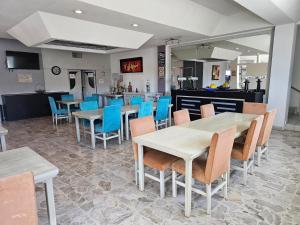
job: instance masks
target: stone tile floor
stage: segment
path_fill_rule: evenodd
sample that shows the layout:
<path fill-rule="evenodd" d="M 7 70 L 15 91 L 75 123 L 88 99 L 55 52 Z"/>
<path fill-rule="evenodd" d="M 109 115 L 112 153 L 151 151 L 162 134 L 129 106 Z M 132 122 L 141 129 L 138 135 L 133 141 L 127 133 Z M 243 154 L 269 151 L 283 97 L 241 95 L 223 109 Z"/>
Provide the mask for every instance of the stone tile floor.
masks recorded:
<path fill-rule="evenodd" d="M 59 125 L 57 129 L 52 126 L 50 118 L 40 118 L 13 122 L 8 122 L 3 125 L 8 128 L 9 132 L 7 139 L 9 149 L 25 146 L 29 146 L 59 168 L 60 172 L 54 183 L 55 199 L 58 224 L 65 225 L 125 224 L 140 225 L 161 224 L 168 225 L 191 224 L 235 224 L 239 225 L 300 224 L 300 132 L 273 131 L 270 143 L 270 161 L 263 160 L 263 165 L 255 170 L 254 175 L 249 175 L 247 186 L 242 185 L 242 172 L 233 172 L 231 177 L 228 200 L 224 200 L 221 192 L 213 197 L 212 204 L 212 216 L 205 215 L 206 199 L 193 193 L 193 204 L 192 215 L 189 219 L 183 216 L 184 204 L 184 189 L 179 189 L 177 198 L 171 198 L 171 184 L 167 182 L 167 193 L 165 199 L 159 199 L 159 184 L 146 178 L 145 191 L 139 192 L 133 180 L 134 175 L 131 142 L 125 142 L 119 146 L 116 141 L 109 142 L 107 151 L 102 149 L 102 143 L 98 142 L 96 150 L 92 150 L 88 147 L 89 139 L 80 145 L 76 144 L 74 124 L 67 124 Z M 43 225 L 48 223 L 44 189 L 43 185 L 38 185 L 36 189 L 37 193 L 39 223 Z"/>

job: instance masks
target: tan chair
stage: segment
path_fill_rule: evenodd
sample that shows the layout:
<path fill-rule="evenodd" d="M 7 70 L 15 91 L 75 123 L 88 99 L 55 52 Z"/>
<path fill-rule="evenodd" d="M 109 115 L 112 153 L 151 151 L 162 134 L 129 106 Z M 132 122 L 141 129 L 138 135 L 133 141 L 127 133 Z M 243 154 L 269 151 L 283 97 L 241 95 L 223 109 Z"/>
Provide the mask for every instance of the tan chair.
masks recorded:
<path fill-rule="evenodd" d="M 244 102 L 243 107 L 243 113 L 248 114 L 264 115 L 267 111 L 267 104 L 263 103 Z"/>
<path fill-rule="evenodd" d="M 266 158 L 268 158 L 268 143 L 272 130 L 273 125 L 277 110 L 275 109 L 271 110 L 273 111 L 267 112 L 264 116 L 264 118 L 262 126 L 258 140 L 257 145 L 257 165 L 260 166 L 262 155 L 265 153 Z"/>
<path fill-rule="evenodd" d="M 238 170 L 243 171 L 244 177 L 244 183 L 246 186 L 247 180 L 248 171 L 250 168 L 252 173 L 253 172 L 254 162 L 254 155 L 259 136 L 264 116 L 261 115 L 252 121 L 249 129 L 248 130 L 245 141 L 243 144 L 235 142 L 233 148 L 231 156 L 231 158 L 236 160 L 243 161 L 243 167 L 236 166 L 232 166 L 233 171 L 234 170 Z"/>
<path fill-rule="evenodd" d="M 188 109 L 183 109 L 181 110 L 176 111 L 173 113 L 174 121 L 175 125 L 178 125 L 190 122 L 190 117 Z"/>
<path fill-rule="evenodd" d="M 227 183 L 228 176 L 227 172 L 229 171 L 230 163 L 230 158 L 235 136 L 236 131 L 235 127 L 218 132 L 216 132 L 212 137 L 207 159 L 198 158 L 193 161 L 192 176 L 194 179 L 202 183 L 206 184 L 206 191 L 201 190 L 194 187 L 192 187 L 192 191 L 207 197 L 207 214 L 211 214 L 211 197 L 219 190 L 223 188 L 224 190 L 224 197 L 227 198 Z M 172 185 L 173 197 L 177 197 L 177 185 L 185 188 L 185 184 L 179 180 L 182 176 L 177 177 L 177 173 L 184 175 L 185 173 L 185 164 L 184 160 L 179 160 L 172 164 Z M 211 190 L 211 184 L 215 181 L 222 176 L 222 183 L 218 183 L 217 187 Z"/>
<path fill-rule="evenodd" d="M 34 181 L 32 173 L 28 172 L 23 174 L 2 178 L 0 180 L 0 224 L 7 225 L 38 225 L 37 210 L 36 205 L 35 188 Z"/>
<path fill-rule="evenodd" d="M 165 171 L 171 168 L 172 163 L 178 159 L 178 158 L 162 152 L 152 149 L 144 147 L 144 165 L 156 170 L 160 170 L 160 177 L 158 178 L 150 174 L 146 173 L 145 172 L 145 176 L 153 180 L 160 182 L 160 195 L 162 199 L 165 195 L 165 182 L 171 179 L 171 176 L 165 178 Z M 156 130 L 155 123 L 152 116 L 147 116 L 149 117 L 145 117 L 131 120 L 130 123 L 130 128 L 132 137 L 134 137 L 157 131 Z M 138 184 L 138 162 L 137 164 L 138 156 L 138 147 L 136 143 L 132 142 L 133 146 L 135 165 L 135 176 L 136 184 Z"/>
<path fill-rule="evenodd" d="M 212 104 L 207 104 L 205 105 L 201 105 L 200 108 L 201 114 L 201 118 L 206 118 L 210 117 L 215 116 L 215 114 L 214 105 Z"/>

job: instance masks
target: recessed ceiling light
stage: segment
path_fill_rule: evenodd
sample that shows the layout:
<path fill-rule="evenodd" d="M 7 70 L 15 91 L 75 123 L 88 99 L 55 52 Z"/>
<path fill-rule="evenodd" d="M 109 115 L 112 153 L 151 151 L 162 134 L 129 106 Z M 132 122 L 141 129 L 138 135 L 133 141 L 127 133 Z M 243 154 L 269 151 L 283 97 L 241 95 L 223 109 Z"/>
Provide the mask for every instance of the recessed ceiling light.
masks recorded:
<path fill-rule="evenodd" d="M 238 46 L 237 48 L 234 49 L 239 50 Z"/>
<path fill-rule="evenodd" d="M 249 50 L 246 52 L 251 52 L 251 50 Z"/>
<path fill-rule="evenodd" d="M 134 27 L 138 27 L 140 25 L 136 23 L 132 23 L 134 24 L 130 24 Z"/>
<path fill-rule="evenodd" d="M 83 12 L 83 11 L 79 9 L 75 9 L 77 10 L 74 10 L 74 13 L 78 14 L 82 14 Z"/>

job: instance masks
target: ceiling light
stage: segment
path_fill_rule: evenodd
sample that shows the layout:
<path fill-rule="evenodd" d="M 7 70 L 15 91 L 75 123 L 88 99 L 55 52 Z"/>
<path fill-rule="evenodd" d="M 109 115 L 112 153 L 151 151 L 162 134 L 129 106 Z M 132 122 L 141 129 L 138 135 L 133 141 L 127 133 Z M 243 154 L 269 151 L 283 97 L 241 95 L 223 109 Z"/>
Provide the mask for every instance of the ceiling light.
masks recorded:
<path fill-rule="evenodd" d="M 237 48 L 234 49 L 239 50 L 238 46 Z"/>
<path fill-rule="evenodd" d="M 140 25 L 136 23 L 132 23 L 134 24 L 130 24 L 134 27 L 138 27 Z"/>
<path fill-rule="evenodd" d="M 83 12 L 83 11 L 79 9 L 75 9 L 77 10 L 74 10 L 74 13 L 78 14 L 82 14 Z"/>
<path fill-rule="evenodd" d="M 246 52 L 251 52 L 251 50 L 249 50 Z"/>

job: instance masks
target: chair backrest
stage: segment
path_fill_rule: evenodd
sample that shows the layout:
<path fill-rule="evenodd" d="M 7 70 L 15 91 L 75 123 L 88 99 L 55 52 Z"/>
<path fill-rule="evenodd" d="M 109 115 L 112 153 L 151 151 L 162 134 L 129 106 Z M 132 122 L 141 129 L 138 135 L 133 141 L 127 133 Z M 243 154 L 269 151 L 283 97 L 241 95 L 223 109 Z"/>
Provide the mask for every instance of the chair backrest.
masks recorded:
<path fill-rule="evenodd" d="M 169 105 L 170 104 L 169 99 L 159 99 L 157 103 L 157 106 L 155 119 L 158 120 L 164 120 L 168 119 Z"/>
<path fill-rule="evenodd" d="M 122 106 L 120 107 L 124 106 L 124 102 L 123 98 L 119 98 L 115 99 L 116 98 L 110 98 L 108 101 L 108 103 L 109 105 L 113 105 Z"/>
<path fill-rule="evenodd" d="M 236 127 L 232 127 L 225 130 L 219 131 L 213 134 L 208 154 L 208 156 L 205 169 L 205 177 L 206 183 L 211 183 L 227 171 L 229 170 L 229 167 L 232 149 L 236 132 Z"/>
<path fill-rule="evenodd" d="M 98 96 L 85 96 L 84 99 L 84 101 L 94 101 L 98 102 Z"/>
<path fill-rule="evenodd" d="M 98 105 L 97 101 L 83 101 L 85 102 L 81 102 L 80 105 L 80 109 L 81 111 L 96 110 L 98 109 Z"/>
<path fill-rule="evenodd" d="M 178 125 L 190 122 L 190 117 L 188 109 L 183 109 L 181 110 L 175 111 L 173 114 L 174 121 L 175 125 Z"/>
<path fill-rule="evenodd" d="M 38 225 L 37 210 L 36 203 L 35 188 L 33 176 L 31 172 L 27 172 L 22 174 L 17 175 L 3 178 L 0 179 L 0 216 L 1 224 L 6 225 Z"/>
<path fill-rule="evenodd" d="M 263 121 L 264 116 L 262 115 L 261 115 L 255 119 L 251 122 L 250 128 L 248 130 L 245 141 L 243 149 L 243 160 L 248 160 L 250 157 L 255 151 L 257 144 L 259 136 Z"/>
<path fill-rule="evenodd" d="M 156 131 L 155 123 L 153 118 L 152 116 L 148 116 L 148 117 L 139 118 L 130 120 L 130 127 L 131 135 L 132 137 L 136 137 L 142 135 Z M 138 158 L 138 149 L 137 145 L 133 140 L 132 143 L 134 155 L 134 159 L 137 160 Z"/>
<path fill-rule="evenodd" d="M 172 102 L 172 96 L 161 96 L 160 95 L 159 100 L 165 99 L 169 100 L 169 104 L 173 103 Z"/>
<path fill-rule="evenodd" d="M 262 126 L 258 140 L 257 144 L 258 146 L 262 146 L 266 144 L 267 144 L 268 141 L 270 137 L 272 130 L 273 125 L 277 110 L 275 109 L 274 109 L 270 111 L 265 113 Z"/>
<path fill-rule="evenodd" d="M 74 95 L 72 94 L 64 94 L 66 95 L 61 95 L 61 100 L 64 101 L 73 101 L 74 99 Z"/>
<path fill-rule="evenodd" d="M 54 98 L 50 96 L 48 96 L 48 100 L 50 105 L 50 107 L 52 114 L 53 114 L 57 113 L 57 108 Z"/>
<path fill-rule="evenodd" d="M 103 132 L 111 132 L 119 130 L 121 126 L 121 108 L 122 107 L 114 105 L 116 106 L 105 106 L 103 110 L 103 119 L 102 117 L 103 123 Z"/>
<path fill-rule="evenodd" d="M 134 96 L 130 98 L 130 105 L 140 105 L 143 101 L 143 100 L 142 96 Z"/>
<path fill-rule="evenodd" d="M 140 118 L 148 116 L 152 116 L 153 114 L 153 102 L 151 101 L 145 101 L 147 102 L 143 102 L 139 105 L 138 114 L 138 118 Z"/>
<path fill-rule="evenodd" d="M 264 115 L 267 111 L 267 104 L 263 103 L 244 102 L 243 107 L 243 113 L 248 114 Z"/>
<path fill-rule="evenodd" d="M 212 104 L 204 104 L 206 105 L 201 105 L 200 108 L 201 114 L 201 118 L 206 118 L 211 117 L 215 115 L 214 105 Z"/>

